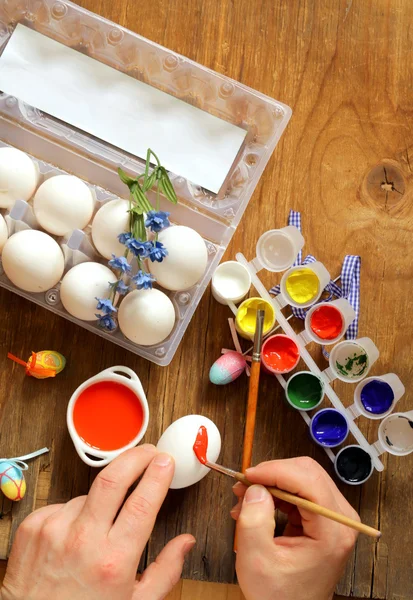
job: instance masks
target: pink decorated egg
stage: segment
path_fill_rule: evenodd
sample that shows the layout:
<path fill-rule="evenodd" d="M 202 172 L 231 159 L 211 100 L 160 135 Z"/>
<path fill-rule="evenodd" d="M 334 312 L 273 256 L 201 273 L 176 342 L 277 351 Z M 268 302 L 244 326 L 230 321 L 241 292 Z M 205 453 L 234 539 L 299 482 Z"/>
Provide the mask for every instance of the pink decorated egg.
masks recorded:
<path fill-rule="evenodd" d="M 212 383 L 216 385 L 225 385 L 237 379 L 244 371 L 247 363 L 244 357 L 239 353 L 235 351 L 231 351 L 224 354 L 217 359 L 212 366 L 209 373 L 209 378 Z"/>

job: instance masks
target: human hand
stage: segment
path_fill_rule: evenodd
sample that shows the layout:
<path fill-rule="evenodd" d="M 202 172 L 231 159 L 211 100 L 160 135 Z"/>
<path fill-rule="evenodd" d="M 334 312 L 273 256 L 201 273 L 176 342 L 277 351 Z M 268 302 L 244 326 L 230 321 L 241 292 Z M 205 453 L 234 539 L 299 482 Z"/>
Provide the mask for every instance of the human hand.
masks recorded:
<path fill-rule="evenodd" d="M 234 492 L 239 499 L 238 503 L 231 512 L 231 516 L 237 520 L 237 548 L 236 567 L 239 584 L 247 600 L 331 600 L 336 584 L 341 576 L 357 538 L 356 532 L 345 526 L 272 497 L 262 485 L 273 486 L 298 495 L 356 520 L 360 520 L 358 515 L 342 495 L 332 480 L 320 465 L 307 456 L 293 459 L 265 462 L 246 471 L 247 478 L 256 485 L 247 488 L 239 482 L 234 487 Z M 283 536 L 274 538 L 275 521 L 274 506 L 289 516 Z"/>
<path fill-rule="evenodd" d="M 173 459 L 166 454 L 158 453 L 154 446 L 143 445 L 123 453 L 97 475 L 88 495 L 73 499 L 66 504 L 52 505 L 39 509 L 26 518 L 17 531 L 0 596 L 1 600 L 104 600 L 162 600 L 179 580 L 185 556 L 196 543 L 191 535 L 182 535 L 170 541 L 151 565 L 147 568 L 139 583 L 135 580 L 139 560 L 153 528 L 157 514 L 165 498 L 174 473 Z M 118 514 L 128 489 L 143 473 L 143 477 Z"/>

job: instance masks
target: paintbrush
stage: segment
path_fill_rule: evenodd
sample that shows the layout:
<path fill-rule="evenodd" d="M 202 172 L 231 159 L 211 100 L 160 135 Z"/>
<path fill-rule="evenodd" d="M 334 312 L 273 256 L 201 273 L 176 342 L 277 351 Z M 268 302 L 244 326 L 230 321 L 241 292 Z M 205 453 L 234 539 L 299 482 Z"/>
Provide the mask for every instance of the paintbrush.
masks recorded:
<path fill-rule="evenodd" d="M 275 487 L 264 486 L 270 493 L 274 497 L 288 503 L 322 516 L 351 528 L 359 532 L 367 535 L 376 539 L 381 538 L 381 532 L 371 527 L 349 518 L 342 514 L 333 511 L 315 503 L 285 491 L 279 489 Z M 203 463 L 207 467 L 221 473 L 230 476 L 248 487 L 254 484 L 248 480 L 244 474 L 211 462 L 207 460 Z"/>
<path fill-rule="evenodd" d="M 261 349 L 264 323 L 265 311 L 259 308 L 256 317 L 256 323 L 250 375 L 246 420 L 244 436 L 242 463 L 242 472 L 251 466 L 257 407 L 259 382 L 261 366 Z"/>
<path fill-rule="evenodd" d="M 242 461 L 242 472 L 251 466 L 252 460 L 252 454 L 255 430 L 256 417 L 260 374 L 261 366 L 261 351 L 263 332 L 265 313 L 264 309 L 258 309 L 256 316 L 256 321 L 253 350 L 250 371 L 249 387 L 247 409 L 243 446 Z M 235 530 L 234 545 L 234 552 L 237 552 L 237 530 Z"/>

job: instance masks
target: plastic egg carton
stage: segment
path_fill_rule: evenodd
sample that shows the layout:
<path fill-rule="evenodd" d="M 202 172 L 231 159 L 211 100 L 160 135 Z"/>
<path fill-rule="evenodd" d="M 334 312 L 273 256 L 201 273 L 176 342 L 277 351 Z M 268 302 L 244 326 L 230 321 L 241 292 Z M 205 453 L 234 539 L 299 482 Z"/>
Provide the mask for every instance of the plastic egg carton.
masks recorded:
<path fill-rule="evenodd" d="M 383 471 L 384 466 L 380 457 L 383 453 L 388 452 L 399 456 L 403 456 L 413 452 L 413 431 L 409 429 L 409 435 L 403 435 L 400 431 L 396 419 L 407 419 L 411 429 L 413 425 L 413 411 L 406 413 L 398 413 L 395 408 L 398 401 L 405 391 L 402 383 L 395 374 L 385 375 L 386 379 L 391 377 L 396 381 L 395 385 L 397 389 L 392 407 L 389 411 L 379 416 L 369 416 L 370 419 L 382 419 L 378 440 L 374 443 L 370 444 L 355 421 L 363 415 L 356 402 L 356 397 L 359 393 L 360 384 L 374 377 L 365 377 L 358 381 L 359 385 L 355 386 L 355 403 L 346 408 L 334 390 L 331 384 L 338 376 L 332 371 L 331 366 L 322 371 L 317 365 L 306 346 L 312 341 L 305 329 L 301 333 L 296 333 L 289 323 L 287 318 L 281 310 L 289 305 L 283 292 L 277 296 L 271 296 L 258 276 L 259 270 L 282 271 L 289 272 L 292 265 L 286 265 L 281 269 L 271 268 L 271 261 L 263 259 L 260 249 L 264 240 L 271 235 L 275 236 L 292 227 L 282 230 L 273 230 L 263 234 L 257 244 L 257 257 L 249 262 L 241 252 L 236 255 L 236 260 L 247 269 L 251 277 L 252 284 L 259 296 L 273 306 L 276 319 L 283 333 L 294 340 L 299 350 L 300 356 L 309 371 L 320 378 L 324 386 L 323 390 L 332 407 L 344 415 L 348 424 L 349 431 L 359 446 L 370 455 L 373 470 Z M 385 428 L 392 427 L 392 440 L 396 440 L 401 437 L 402 448 L 398 451 Z M 332 448 L 322 446 L 330 460 L 335 464 L 336 456 Z M 308 411 L 297 410 L 310 428 L 311 418 Z M 277 374 L 275 376 L 285 391 L 288 377 Z M 334 448 L 337 452 L 352 444 L 346 440 L 339 446 Z M 370 344 L 376 352 L 375 360 L 379 354 L 378 350 L 368 338 L 361 338 L 360 343 L 364 340 Z M 277 245 L 276 241 L 271 248 L 273 253 Z M 315 413 L 319 409 L 315 407 L 311 412 Z M 326 270 L 328 282 L 330 277 Z M 305 243 L 302 237 L 302 243 L 300 247 Z"/>
<path fill-rule="evenodd" d="M 30 294 L 14 287 L 4 274 L 0 275 L 1 285 L 158 364 L 167 365 L 172 359 L 199 301 L 239 222 L 263 171 L 291 116 L 291 109 L 283 104 L 156 44 L 68 1 L 44 0 L 4 0 L 0 5 L 0 54 L 16 26 L 20 23 L 166 92 L 246 130 L 245 140 L 221 189 L 216 195 L 173 172 L 170 176 L 179 199 L 178 205 L 172 206 L 162 197 L 161 210 L 170 210 L 172 223 L 190 226 L 204 238 L 209 254 L 208 265 L 202 280 L 190 290 L 168 294 L 174 304 L 177 317 L 175 327 L 169 338 L 157 346 L 144 347 L 131 343 L 118 331 L 111 333 L 101 330 L 95 324 L 74 319 L 61 306 L 58 287 L 43 294 Z M 96 196 L 98 207 L 108 200 L 126 196 L 127 190 L 118 177 L 116 169 L 120 166 L 129 173 L 139 174 L 143 172 L 144 162 L 32 107 L 12 96 L 0 93 L 0 142 L 4 145 L 12 145 L 26 152 L 36 160 L 43 176 L 65 172 L 78 176 L 91 186 Z M 96 260 L 96 253 L 87 230 L 73 232 L 67 238 L 58 240 L 66 257 L 66 270 L 81 260 Z M 11 232 L 27 227 L 37 227 L 30 205 L 18 203 L 7 218 Z"/>

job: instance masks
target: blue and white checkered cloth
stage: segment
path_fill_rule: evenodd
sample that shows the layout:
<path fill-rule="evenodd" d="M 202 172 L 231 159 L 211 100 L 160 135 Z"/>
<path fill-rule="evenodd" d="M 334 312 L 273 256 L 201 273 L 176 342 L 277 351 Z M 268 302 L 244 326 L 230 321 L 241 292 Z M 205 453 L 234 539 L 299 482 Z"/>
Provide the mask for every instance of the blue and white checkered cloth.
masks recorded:
<path fill-rule="evenodd" d="M 341 274 L 341 287 L 331 280 L 325 289 L 329 293 L 329 297 L 321 301 L 325 302 L 330 301 L 334 298 L 346 298 L 355 310 L 356 317 L 349 327 L 346 334 L 346 339 L 356 339 L 358 334 L 358 326 L 360 306 L 360 279 L 361 257 L 356 255 L 346 255 L 343 262 Z M 301 216 L 300 212 L 290 210 L 288 224 L 297 227 L 301 233 Z M 313 255 L 308 255 L 302 261 L 302 252 L 300 251 L 294 263 L 294 266 L 310 264 L 317 261 Z M 304 320 L 308 309 L 303 309 L 292 307 L 293 315 Z M 270 289 L 270 293 L 276 295 L 280 293 L 280 286 L 277 285 Z"/>

